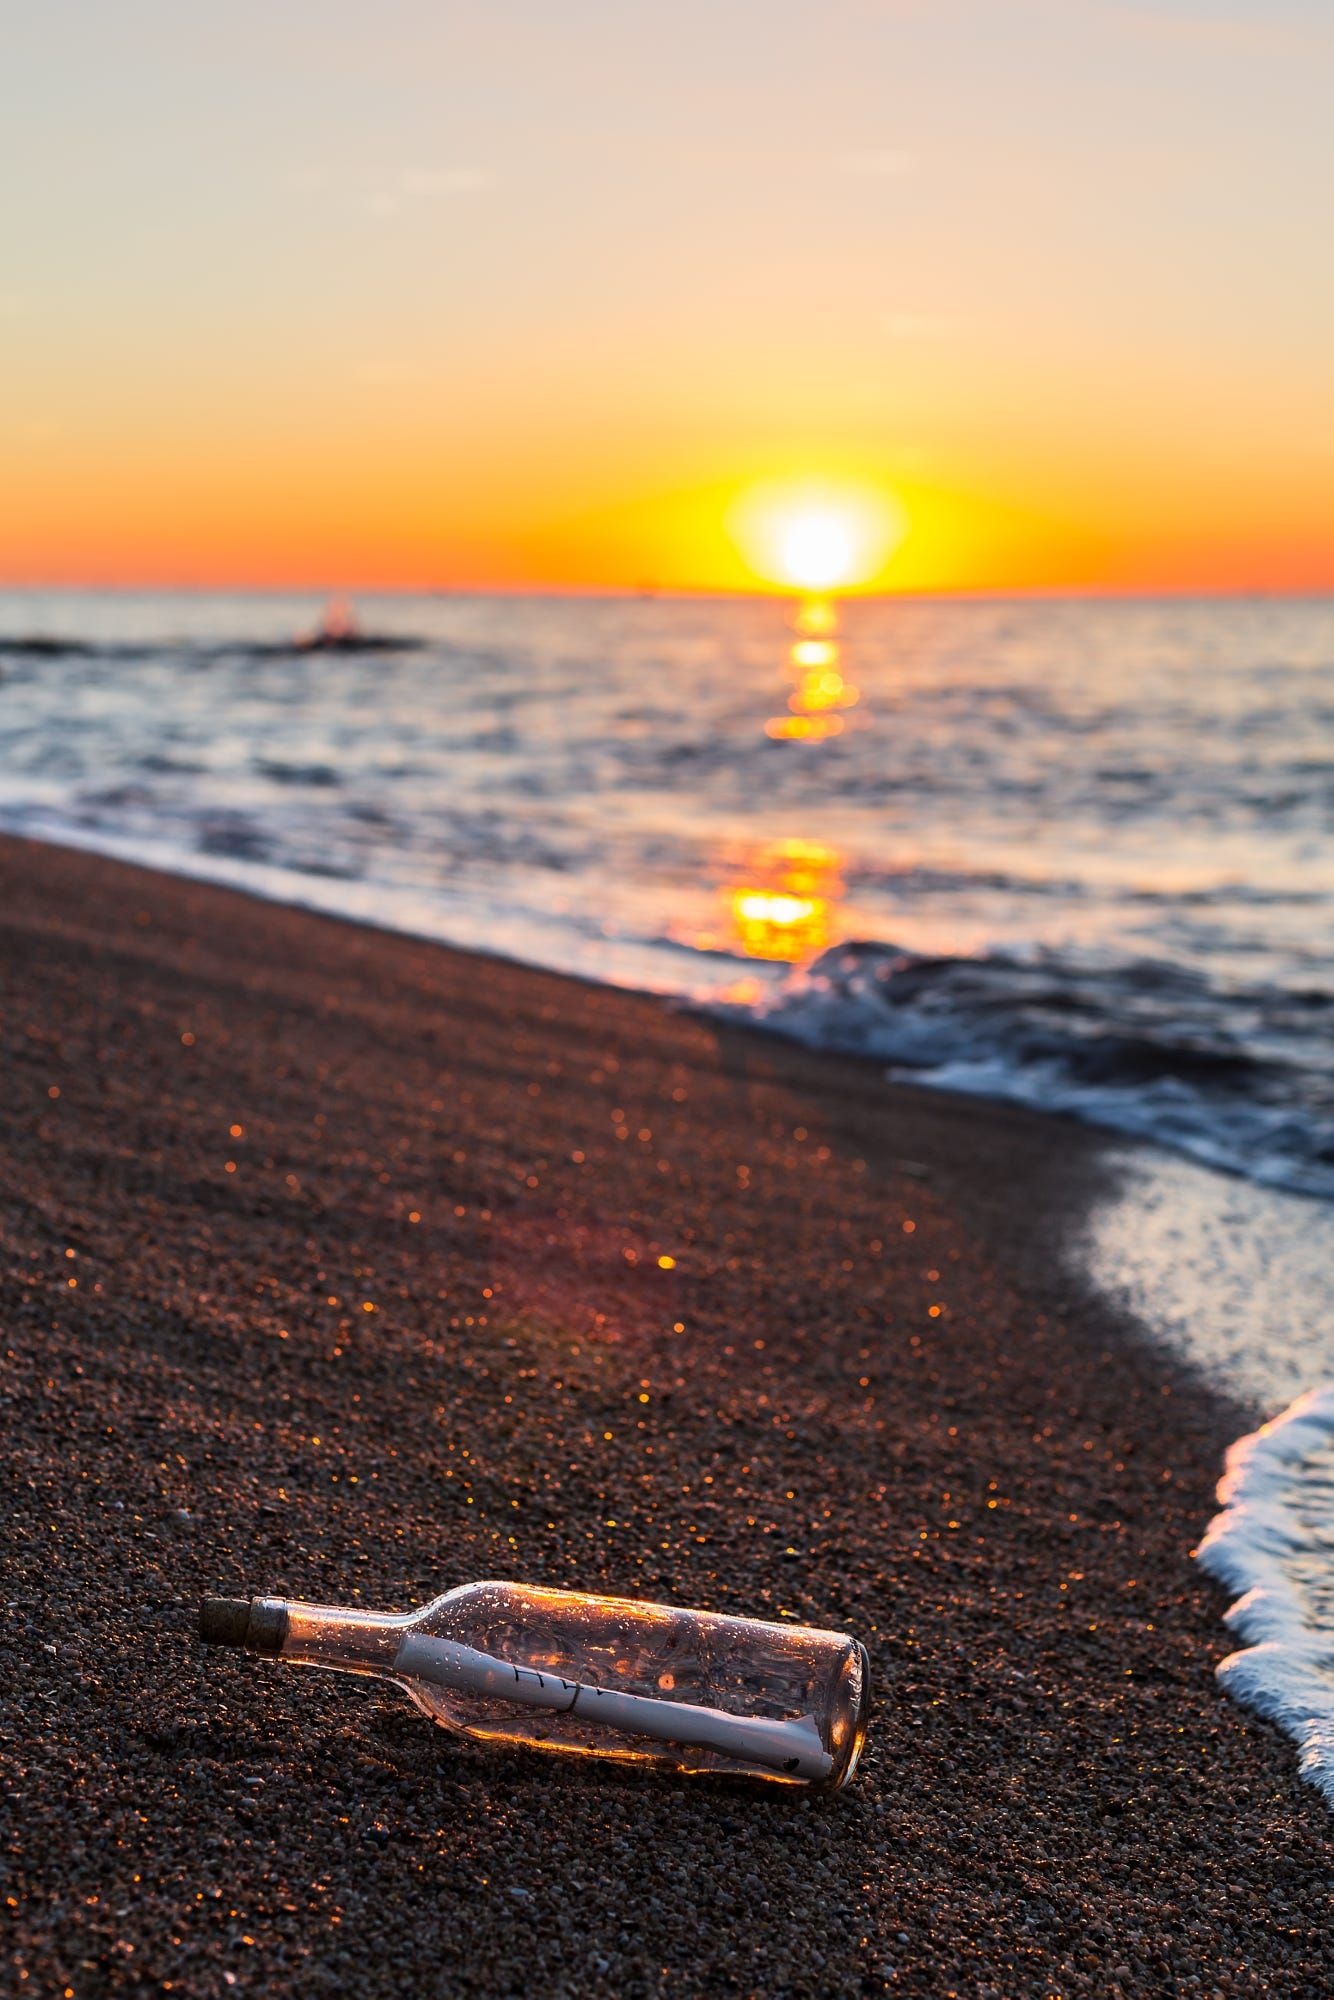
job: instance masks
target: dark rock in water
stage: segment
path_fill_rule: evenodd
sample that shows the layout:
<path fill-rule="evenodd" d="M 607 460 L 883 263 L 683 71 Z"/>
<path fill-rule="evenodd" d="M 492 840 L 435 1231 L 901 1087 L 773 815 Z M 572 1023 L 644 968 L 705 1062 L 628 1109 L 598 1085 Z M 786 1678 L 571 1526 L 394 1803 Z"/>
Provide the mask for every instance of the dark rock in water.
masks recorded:
<path fill-rule="evenodd" d="M 28 658 L 56 658 L 87 655 L 99 650 L 86 642 L 43 635 L 31 635 L 18 637 L 0 637 L 0 654 Z"/>
<path fill-rule="evenodd" d="M 300 653 L 360 653 L 419 649 L 424 642 L 416 637 L 360 632 L 341 634 L 330 634 L 321 631 L 296 639 L 291 650 Z"/>
<path fill-rule="evenodd" d="M 327 652 L 332 653 L 357 653 L 401 650 L 415 648 L 421 644 L 421 640 L 367 632 L 359 625 L 353 607 L 344 599 L 336 598 L 327 605 L 319 624 L 313 632 L 301 636 L 294 641 L 292 650 L 301 653 Z"/>

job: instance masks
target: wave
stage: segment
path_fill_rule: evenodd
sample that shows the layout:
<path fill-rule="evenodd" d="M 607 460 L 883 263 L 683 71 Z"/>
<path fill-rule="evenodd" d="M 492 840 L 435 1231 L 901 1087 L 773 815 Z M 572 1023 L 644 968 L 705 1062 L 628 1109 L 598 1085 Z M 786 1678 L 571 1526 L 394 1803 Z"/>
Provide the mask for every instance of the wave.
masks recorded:
<path fill-rule="evenodd" d="M 1223 1510 L 1212 1523 L 1197 1553 L 1201 1566 L 1236 1596 L 1225 1620 L 1246 1644 L 1219 1664 L 1218 1680 L 1231 1696 L 1278 1725 L 1300 1744 L 1300 1771 L 1334 1806 L 1334 1580 L 1329 1559 L 1334 1540 L 1334 1383 L 1308 1392 L 1275 1420 L 1231 1446 L 1218 1494 Z"/>
<path fill-rule="evenodd" d="M 881 943 L 857 942 L 835 946 L 746 1008 L 755 1023 L 813 1046 L 864 1055 L 932 1087 L 1024 1103 L 1144 1138 L 1267 1185 L 1334 1199 L 1334 1032 L 1334 998 L 1323 992 L 1257 988 L 1226 990 L 1199 974 L 1156 960 L 1091 963 L 1051 954 L 927 957 Z"/>

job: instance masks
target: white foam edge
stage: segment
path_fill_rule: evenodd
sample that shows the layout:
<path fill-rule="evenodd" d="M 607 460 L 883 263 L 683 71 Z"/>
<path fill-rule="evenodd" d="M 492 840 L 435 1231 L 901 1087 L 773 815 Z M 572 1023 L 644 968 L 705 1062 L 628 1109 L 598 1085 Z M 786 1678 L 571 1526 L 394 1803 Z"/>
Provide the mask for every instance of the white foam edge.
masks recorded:
<path fill-rule="evenodd" d="M 1217 1667 L 1217 1678 L 1228 1695 L 1276 1724 L 1299 1743 L 1299 1771 L 1334 1807 L 1334 1633 L 1311 1626 L 1301 1593 L 1283 1569 L 1284 1556 L 1310 1555 L 1314 1544 L 1291 1508 L 1301 1463 L 1334 1440 L 1334 1386 L 1332 1382 L 1306 1392 L 1277 1417 L 1230 1447 L 1217 1494 L 1223 1510 L 1212 1521 L 1196 1553 L 1201 1566 L 1236 1597 L 1224 1621 L 1246 1644 Z"/>

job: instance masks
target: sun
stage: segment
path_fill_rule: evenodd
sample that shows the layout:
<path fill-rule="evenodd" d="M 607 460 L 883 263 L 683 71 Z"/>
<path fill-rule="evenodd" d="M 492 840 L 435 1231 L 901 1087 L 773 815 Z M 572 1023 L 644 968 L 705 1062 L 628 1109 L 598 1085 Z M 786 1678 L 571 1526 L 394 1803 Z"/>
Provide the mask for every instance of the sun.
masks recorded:
<path fill-rule="evenodd" d="M 856 568 L 857 548 L 852 523 L 835 510 L 815 509 L 798 514 L 783 526 L 780 537 L 780 556 L 785 580 L 806 590 L 829 590 L 847 582 Z"/>
<path fill-rule="evenodd" d="M 903 536 L 905 523 L 898 504 L 879 489 L 848 484 L 779 482 L 748 489 L 731 509 L 729 529 L 748 566 L 767 582 L 802 591 L 821 593 L 854 588 L 870 581 L 882 571 Z"/>

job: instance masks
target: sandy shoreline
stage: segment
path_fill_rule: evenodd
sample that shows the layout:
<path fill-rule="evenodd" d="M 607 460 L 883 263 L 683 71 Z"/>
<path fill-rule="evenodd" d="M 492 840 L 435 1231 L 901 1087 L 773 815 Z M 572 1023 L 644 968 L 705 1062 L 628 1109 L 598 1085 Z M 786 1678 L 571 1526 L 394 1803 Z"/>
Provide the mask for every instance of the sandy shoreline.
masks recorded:
<path fill-rule="evenodd" d="M 0 1215 L 8 1475 L 5 1664 L 7 1958 L 17 1991 L 445 1994 L 1318 1992 L 1329 1987 L 1330 1820 L 1279 1735 L 1226 1704 L 1214 1686 L 1222 1597 L 1190 1562 L 1239 1413 L 1070 1284 L 1053 1248 L 1103 1174 L 1101 1142 L 1076 1126 L 883 1085 L 864 1070 L 676 1014 L 656 1002 L 350 926 L 76 853 L 0 840 L 0 974 L 8 1095 Z M 708 1788 L 481 1752 L 444 1737 L 387 1694 L 200 1654 L 191 1633 L 200 1591 L 254 1589 L 396 1607 L 491 1573 L 847 1625 L 869 1645 L 879 1698 L 864 1775 L 835 1799 Z"/>

